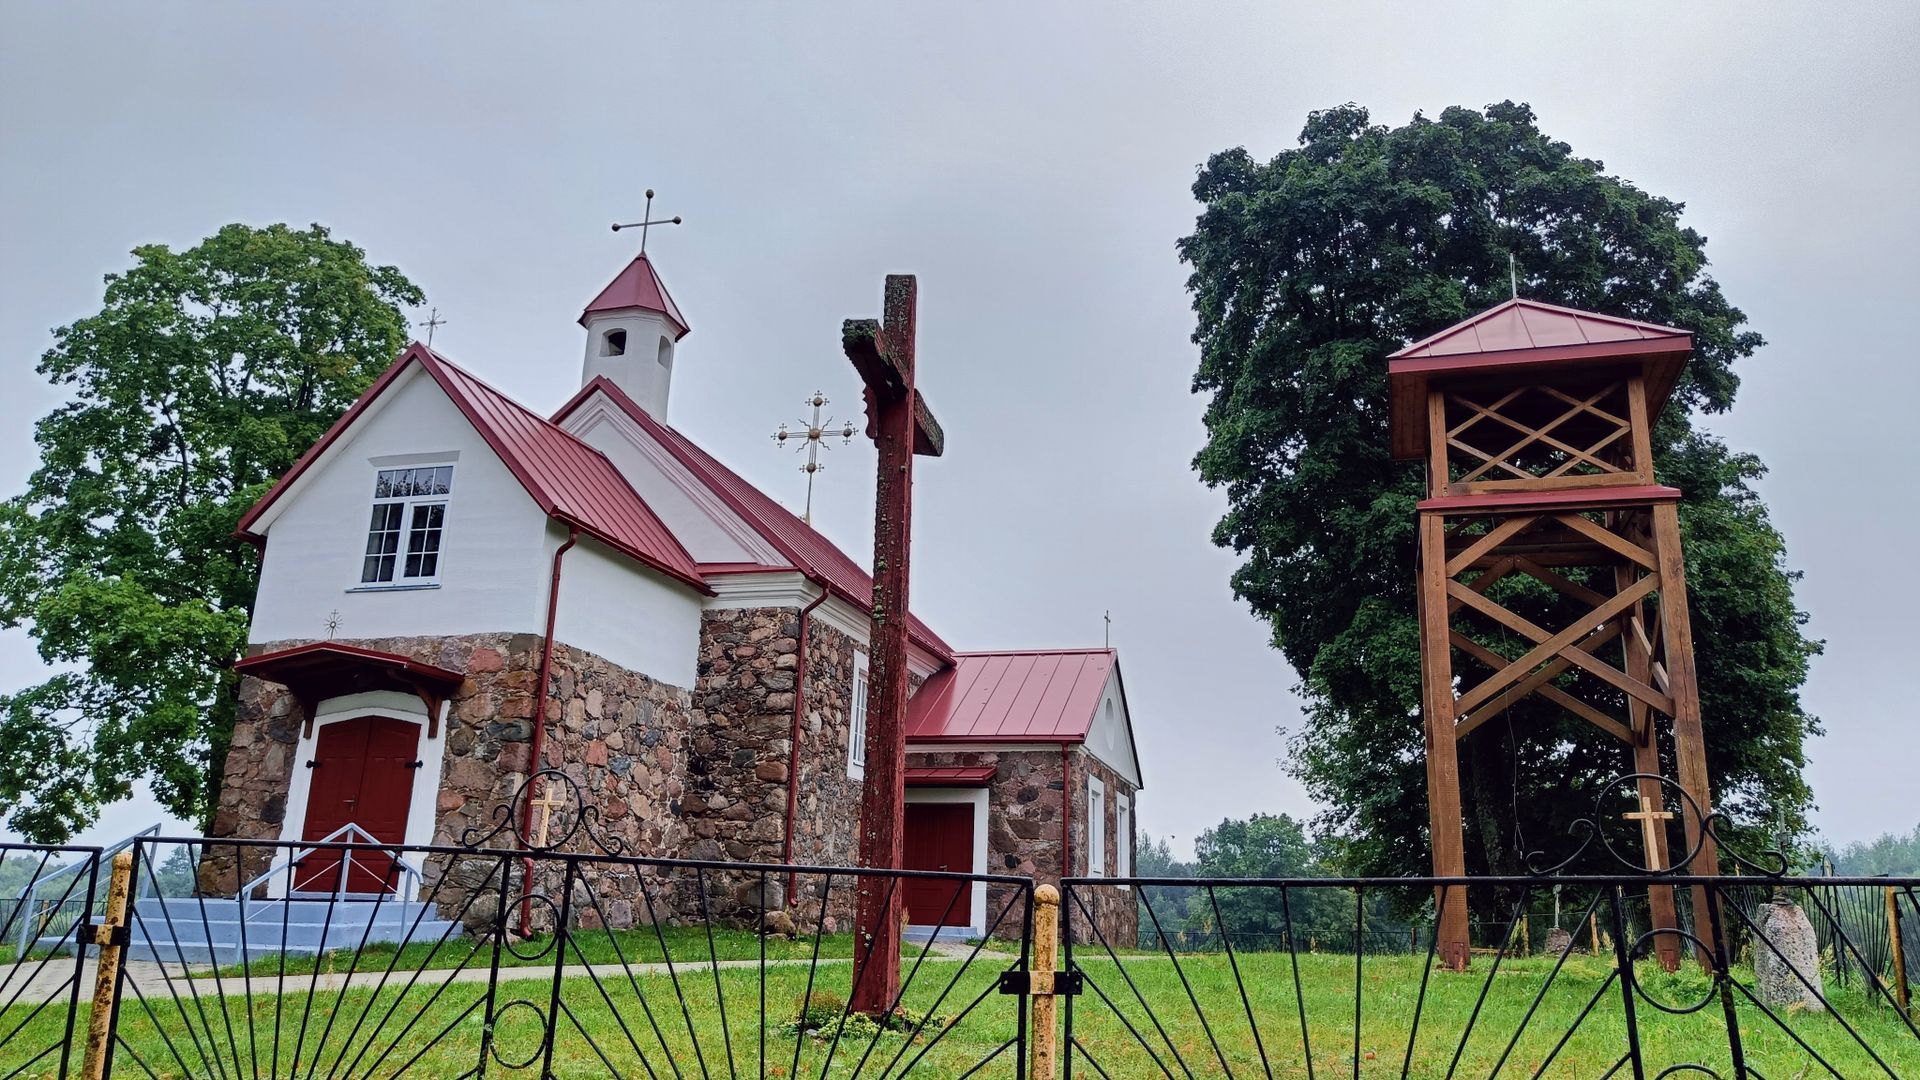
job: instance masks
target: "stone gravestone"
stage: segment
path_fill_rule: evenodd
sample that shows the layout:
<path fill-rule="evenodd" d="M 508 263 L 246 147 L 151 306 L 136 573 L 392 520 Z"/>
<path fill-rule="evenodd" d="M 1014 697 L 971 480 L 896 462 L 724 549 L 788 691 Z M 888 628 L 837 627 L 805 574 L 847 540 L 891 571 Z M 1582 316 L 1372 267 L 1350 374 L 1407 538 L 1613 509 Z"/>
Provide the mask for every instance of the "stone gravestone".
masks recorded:
<path fill-rule="evenodd" d="M 1784 894 L 1777 894 L 1769 901 L 1761 905 L 1756 918 L 1759 939 L 1753 943 L 1754 970 L 1760 998 L 1771 1008 L 1796 1007 L 1824 1011 L 1818 941 L 1813 925 L 1803 910 Z"/>
<path fill-rule="evenodd" d="M 1557 957 L 1569 952 L 1572 944 L 1572 934 L 1564 928 L 1556 925 L 1549 932 L 1545 940 L 1544 949 L 1545 955 Z"/>

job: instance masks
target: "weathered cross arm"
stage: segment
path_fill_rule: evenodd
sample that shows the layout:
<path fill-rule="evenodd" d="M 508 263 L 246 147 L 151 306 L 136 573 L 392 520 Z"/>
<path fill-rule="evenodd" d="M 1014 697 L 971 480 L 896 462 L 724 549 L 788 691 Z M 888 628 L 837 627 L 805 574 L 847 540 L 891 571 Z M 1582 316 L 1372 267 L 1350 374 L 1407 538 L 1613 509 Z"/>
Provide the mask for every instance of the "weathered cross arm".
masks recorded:
<path fill-rule="evenodd" d="M 879 321 L 870 319 L 849 319 L 843 323 L 843 350 L 863 380 L 867 406 L 867 436 L 876 440 L 879 436 L 879 404 L 899 400 L 906 392 L 906 376 L 889 348 Z M 913 450 L 916 456 L 940 457 L 944 448 L 944 433 L 918 389 L 912 391 L 915 436 Z"/>

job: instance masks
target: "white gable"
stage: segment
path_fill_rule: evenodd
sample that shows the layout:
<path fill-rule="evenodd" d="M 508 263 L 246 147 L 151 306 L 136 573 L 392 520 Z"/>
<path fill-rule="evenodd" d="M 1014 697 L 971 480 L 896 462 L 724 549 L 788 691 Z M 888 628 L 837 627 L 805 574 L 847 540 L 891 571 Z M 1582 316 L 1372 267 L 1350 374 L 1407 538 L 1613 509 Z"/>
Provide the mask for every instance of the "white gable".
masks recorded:
<path fill-rule="evenodd" d="M 544 627 L 546 517 L 440 387 L 421 367 L 412 365 L 276 501 L 256 527 L 268 536 L 249 640 L 263 642 L 328 637 L 328 619 L 338 611 L 336 637 L 354 639 L 495 632 L 539 632 Z M 365 588 L 360 581 L 376 475 L 381 468 L 452 463 L 455 477 L 447 506 L 438 586 Z"/>
<path fill-rule="evenodd" d="M 1135 754 L 1130 718 L 1117 664 L 1106 684 L 1086 741 L 1088 751 L 1138 788 L 1144 786 Z"/>
<path fill-rule="evenodd" d="M 606 456 L 698 563 L 727 563 L 784 566 L 789 562 L 651 435 L 602 393 L 597 391 L 561 422 L 562 427 Z"/>

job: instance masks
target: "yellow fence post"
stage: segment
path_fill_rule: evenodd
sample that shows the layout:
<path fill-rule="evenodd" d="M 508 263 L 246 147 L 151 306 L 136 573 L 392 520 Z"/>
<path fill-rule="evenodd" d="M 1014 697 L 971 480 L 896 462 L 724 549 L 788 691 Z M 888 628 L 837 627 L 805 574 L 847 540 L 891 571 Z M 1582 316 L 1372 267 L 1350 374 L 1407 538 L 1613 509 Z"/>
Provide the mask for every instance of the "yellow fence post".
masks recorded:
<path fill-rule="evenodd" d="M 1032 928 L 1033 951 L 1029 974 L 1029 993 L 1033 997 L 1031 1019 L 1032 1048 L 1030 1076 L 1035 1080 L 1050 1080 L 1057 1076 L 1057 1050 L 1055 979 L 1058 961 L 1058 929 L 1061 898 L 1058 889 L 1049 883 L 1037 886 L 1034 895 L 1034 924 Z"/>
<path fill-rule="evenodd" d="M 123 851 L 113 857 L 105 914 L 100 923 L 93 928 L 93 942 L 98 950 L 96 977 L 88 1028 L 82 1075 L 86 1080 L 100 1080 L 104 1075 L 112 1038 L 112 1020 L 120 966 L 125 947 L 122 942 L 132 875 L 133 852 Z M 84 944 L 76 940 L 77 948 Z"/>
<path fill-rule="evenodd" d="M 1911 1016 L 1911 1006 L 1901 925 L 1900 911 L 1895 887 L 1887 886 L 1884 891 L 1890 940 L 1890 954 L 1897 1002 L 1902 1013 Z"/>

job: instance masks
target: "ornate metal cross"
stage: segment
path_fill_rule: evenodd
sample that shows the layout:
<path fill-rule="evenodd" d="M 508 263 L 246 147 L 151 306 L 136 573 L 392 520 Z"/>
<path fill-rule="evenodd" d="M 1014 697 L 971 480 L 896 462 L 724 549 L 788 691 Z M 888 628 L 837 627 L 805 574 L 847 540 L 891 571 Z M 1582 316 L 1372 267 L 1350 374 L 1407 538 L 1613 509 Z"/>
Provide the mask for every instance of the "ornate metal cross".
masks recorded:
<path fill-rule="evenodd" d="M 815 475 L 825 467 L 817 458 L 825 438 L 840 437 L 845 445 L 853 436 L 856 430 L 850 421 L 835 428 L 835 422 L 830 418 L 823 423 L 821 416 L 822 407 L 830 402 L 822 391 L 817 391 L 806 400 L 812 411 L 810 421 L 800 421 L 805 431 L 791 431 L 783 422 L 771 437 L 783 448 L 791 440 L 803 440 L 808 461 L 800 468 L 807 478 L 805 509 L 801 518 L 811 524 L 811 498 Z"/>
<path fill-rule="evenodd" d="M 426 344 L 431 347 L 435 331 L 439 325 L 445 325 L 447 321 L 439 317 L 437 307 L 431 309 L 429 319 L 421 321 L 415 325 L 425 327 L 428 331 Z"/>
<path fill-rule="evenodd" d="M 541 796 L 533 801 L 532 805 L 540 811 L 540 818 L 532 845 L 535 849 L 545 849 L 548 845 L 550 823 L 553 810 L 566 805 L 566 799 L 556 792 L 557 784 L 553 777 L 548 777 Z"/>
<path fill-rule="evenodd" d="M 667 225 L 678 225 L 683 223 L 683 219 L 677 215 L 669 219 L 651 219 L 651 204 L 655 194 L 653 189 L 649 188 L 644 191 L 646 201 L 642 221 L 631 223 L 615 223 L 611 227 L 614 232 L 637 227 L 642 228 L 640 255 L 645 255 L 649 227 L 654 224 Z"/>
<path fill-rule="evenodd" d="M 916 281 L 912 275 L 889 275 L 885 281 L 884 320 L 847 320 L 843 326 L 843 349 L 864 383 L 869 435 L 878 448 L 874 539 L 872 628 L 865 770 L 858 830 L 860 862 L 865 867 L 893 869 L 901 866 L 904 807 L 904 714 L 906 710 L 912 470 L 915 455 L 940 456 L 945 436 L 915 386 Z M 876 1016 L 892 1007 L 899 980 L 900 901 L 886 879 L 862 878 L 856 911 L 856 967 L 850 1009 Z"/>
<path fill-rule="evenodd" d="M 1652 871 L 1665 870 L 1660 853 L 1660 841 L 1665 827 L 1655 823 L 1669 821 L 1677 816 L 1672 812 L 1664 810 L 1654 811 L 1651 800 L 1642 794 L 1639 798 L 1639 810 L 1622 815 L 1624 820 L 1640 821 L 1645 846 L 1648 869 Z"/>

